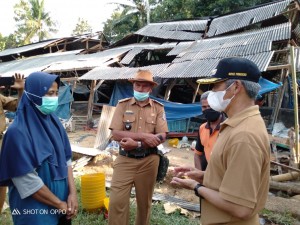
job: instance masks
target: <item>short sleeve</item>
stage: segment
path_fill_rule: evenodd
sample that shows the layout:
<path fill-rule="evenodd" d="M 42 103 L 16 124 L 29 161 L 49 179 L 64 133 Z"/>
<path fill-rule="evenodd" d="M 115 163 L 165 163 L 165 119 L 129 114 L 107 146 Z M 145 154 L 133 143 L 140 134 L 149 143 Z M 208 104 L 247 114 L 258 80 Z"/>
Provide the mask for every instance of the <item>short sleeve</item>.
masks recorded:
<path fill-rule="evenodd" d="M 220 187 L 220 193 L 223 198 L 228 201 L 251 208 L 254 208 L 256 204 L 259 187 L 261 183 L 260 178 L 261 178 L 262 162 L 263 161 L 262 156 L 260 153 L 260 149 L 248 143 L 243 142 L 239 142 L 231 146 L 227 155 L 224 159 L 227 169 Z"/>
<path fill-rule="evenodd" d="M 166 117 L 165 111 L 163 107 L 161 106 L 159 106 L 157 112 L 157 118 L 155 130 L 155 133 L 167 133 L 168 131 L 168 127 Z"/>
<path fill-rule="evenodd" d="M 44 184 L 42 180 L 38 175 L 36 171 L 34 169 L 34 171 L 19 177 L 12 178 L 12 181 L 14 185 L 17 189 L 20 195 L 21 199 L 24 199 L 28 197 L 36 192 L 41 188 L 42 188 Z"/>
<path fill-rule="evenodd" d="M 111 123 L 109 129 L 114 130 L 118 130 L 122 131 L 123 129 L 123 119 L 125 104 L 127 103 L 118 103 L 115 110 Z"/>

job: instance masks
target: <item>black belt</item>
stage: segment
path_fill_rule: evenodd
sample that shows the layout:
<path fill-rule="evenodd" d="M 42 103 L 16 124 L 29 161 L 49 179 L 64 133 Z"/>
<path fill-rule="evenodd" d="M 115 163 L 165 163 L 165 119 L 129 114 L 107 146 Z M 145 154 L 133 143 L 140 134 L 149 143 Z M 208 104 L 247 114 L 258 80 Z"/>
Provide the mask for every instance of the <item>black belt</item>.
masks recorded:
<path fill-rule="evenodd" d="M 120 155 L 125 156 L 130 158 L 141 159 L 139 158 L 144 158 L 152 154 L 157 154 L 157 148 L 151 148 L 147 149 L 137 150 L 125 151 L 120 149 L 119 152 Z"/>

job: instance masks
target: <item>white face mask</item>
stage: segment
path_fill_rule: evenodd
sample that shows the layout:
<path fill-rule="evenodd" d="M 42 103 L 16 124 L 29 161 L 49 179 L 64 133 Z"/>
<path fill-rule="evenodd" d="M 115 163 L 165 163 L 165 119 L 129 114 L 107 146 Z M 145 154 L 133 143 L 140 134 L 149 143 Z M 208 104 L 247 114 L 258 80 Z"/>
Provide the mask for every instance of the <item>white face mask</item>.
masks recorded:
<path fill-rule="evenodd" d="M 226 91 L 235 83 L 232 83 L 226 90 L 222 91 L 213 92 L 213 91 L 209 93 L 207 100 L 210 107 L 214 110 L 220 112 L 224 112 L 226 108 L 227 108 L 233 98 L 234 98 L 235 94 L 232 98 L 224 100 L 224 95 L 225 97 Z"/>

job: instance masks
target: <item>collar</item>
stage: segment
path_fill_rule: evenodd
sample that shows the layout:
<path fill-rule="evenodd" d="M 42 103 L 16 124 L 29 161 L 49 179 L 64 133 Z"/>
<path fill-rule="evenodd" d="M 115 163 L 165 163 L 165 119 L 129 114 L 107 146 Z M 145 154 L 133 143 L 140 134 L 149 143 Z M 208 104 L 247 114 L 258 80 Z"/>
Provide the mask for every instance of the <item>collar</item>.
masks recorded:
<path fill-rule="evenodd" d="M 133 96 L 130 100 L 129 104 L 132 105 L 137 104 L 138 105 L 136 100 Z M 143 106 L 143 107 L 149 104 L 151 105 L 149 106 L 153 106 L 153 100 L 149 98 L 149 99 L 148 103 Z"/>
<path fill-rule="evenodd" d="M 231 118 L 227 118 L 221 125 L 221 129 L 225 128 L 227 126 L 235 127 L 239 124 L 245 119 L 252 116 L 260 114 L 259 107 L 256 105 L 254 105 L 242 111 Z"/>

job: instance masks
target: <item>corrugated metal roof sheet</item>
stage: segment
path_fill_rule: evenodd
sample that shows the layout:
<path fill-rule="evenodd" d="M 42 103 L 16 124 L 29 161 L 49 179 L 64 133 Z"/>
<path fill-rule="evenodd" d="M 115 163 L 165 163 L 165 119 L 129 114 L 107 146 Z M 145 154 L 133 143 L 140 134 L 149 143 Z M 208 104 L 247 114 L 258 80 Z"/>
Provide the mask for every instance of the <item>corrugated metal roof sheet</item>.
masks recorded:
<path fill-rule="evenodd" d="M 177 44 L 167 55 L 168 56 L 177 55 L 182 52 L 190 46 L 193 42 L 181 42 Z"/>
<path fill-rule="evenodd" d="M 92 54 L 84 55 L 76 55 L 79 51 L 66 52 L 62 53 L 55 53 L 43 55 L 40 55 L 36 57 L 32 57 L 21 60 L 0 63 L 0 74 L 3 76 L 10 76 L 16 72 L 22 73 L 26 76 L 33 72 L 38 71 L 56 72 L 59 71 L 68 71 L 84 69 L 91 69 L 95 67 L 100 66 L 104 63 L 108 61 L 116 58 L 123 54 L 132 49 L 132 47 L 122 47 L 103 51 Z"/>
<path fill-rule="evenodd" d="M 61 52 L 52 53 L 50 54 L 40 55 L 36 57 L 32 57 L 24 59 L 6 62 L 0 63 L 0 75 L 3 76 L 10 76 L 15 73 L 21 73 L 27 76 L 32 72 L 41 71 L 48 67 L 50 64 L 61 60 L 73 59 L 80 50 L 75 50 L 77 51 Z"/>
<path fill-rule="evenodd" d="M 48 45 L 60 39 L 56 39 L 54 40 L 53 40 L 42 42 L 37 43 L 28 45 L 15 48 L 9 49 L 4 50 L 0 52 L 0 57 L 3 56 L 11 55 L 20 53 L 25 52 L 36 49 L 41 48 L 43 48 Z"/>
<path fill-rule="evenodd" d="M 165 39 L 182 40 L 200 40 L 202 35 L 203 34 L 206 27 L 207 23 L 208 20 L 191 20 L 189 21 L 179 21 L 175 22 L 157 23 L 150 24 L 142 28 L 136 32 L 134 33 L 140 35 Z"/>
<path fill-rule="evenodd" d="M 207 59 L 197 60 L 181 62 L 172 64 L 167 68 L 159 74 L 159 77 L 164 78 L 188 78 L 203 77 L 207 77 L 211 76 L 211 71 L 216 68 L 216 67 L 218 63 L 221 58 L 209 58 Z M 261 71 L 265 71 L 267 68 L 269 64 L 274 52 L 272 51 L 268 51 L 270 52 L 265 52 L 252 55 L 243 56 L 243 58 L 246 58 L 251 60 L 256 63 Z"/>
<path fill-rule="evenodd" d="M 278 25 L 253 31 L 220 37 L 210 38 L 197 41 L 193 42 L 189 47 L 184 49 L 173 62 L 180 62 L 190 60 L 208 58 L 222 58 L 232 56 L 240 56 L 251 55 L 257 53 L 271 51 L 272 41 L 286 40 L 290 39 L 291 35 L 291 25 L 292 24 L 288 23 Z"/>
<path fill-rule="evenodd" d="M 300 40 L 300 26 L 299 23 L 293 31 L 299 40 Z"/>
<path fill-rule="evenodd" d="M 79 78 L 81 80 L 117 80 L 128 79 L 133 78 L 136 72 L 140 69 L 150 70 L 153 74 L 154 77 L 157 77 L 161 71 L 162 71 L 170 64 L 159 64 L 150 66 L 142 67 L 137 67 L 133 68 L 125 67 L 118 68 L 114 67 L 98 67 L 88 72 Z"/>
<path fill-rule="evenodd" d="M 206 35 L 210 37 L 214 36 L 246 27 L 252 24 L 257 23 L 262 21 L 273 17 L 283 12 L 292 0 L 286 0 L 282 1 L 276 2 L 252 9 L 241 12 L 223 16 L 213 19 L 209 29 Z"/>
<path fill-rule="evenodd" d="M 162 50 L 175 48 L 173 47 L 176 46 L 177 42 L 176 43 L 171 42 L 173 43 L 164 43 L 160 45 L 151 45 L 147 44 L 143 45 L 137 45 L 137 47 L 135 47 L 130 51 L 125 56 L 120 63 L 126 65 L 130 64 L 130 62 L 134 59 L 136 55 L 140 53 L 144 50 Z M 132 46 L 134 45 L 129 45 Z"/>
<path fill-rule="evenodd" d="M 69 71 L 87 69 L 91 69 L 100 66 L 105 63 L 111 60 L 113 64 L 114 60 L 127 52 L 133 48 L 130 46 L 124 46 L 126 47 L 121 47 L 113 49 L 109 49 L 104 51 L 86 55 L 77 55 L 70 59 L 62 60 L 58 60 L 50 65 L 49 65 L 48 69 L 43 70 L 48 72 Z"/>

